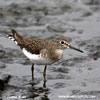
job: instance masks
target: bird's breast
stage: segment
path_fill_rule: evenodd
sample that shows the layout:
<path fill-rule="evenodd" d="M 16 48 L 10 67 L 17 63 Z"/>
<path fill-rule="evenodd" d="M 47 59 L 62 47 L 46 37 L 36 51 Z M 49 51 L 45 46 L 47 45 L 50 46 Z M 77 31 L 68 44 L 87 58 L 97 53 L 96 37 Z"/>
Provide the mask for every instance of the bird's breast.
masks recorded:
<path fill-rule="evenodd" d="M 63 50 L 59 49 L 56 50 L 56 54 L 58 57 L 58 59 L 61 59 L 63 56 Z"/>

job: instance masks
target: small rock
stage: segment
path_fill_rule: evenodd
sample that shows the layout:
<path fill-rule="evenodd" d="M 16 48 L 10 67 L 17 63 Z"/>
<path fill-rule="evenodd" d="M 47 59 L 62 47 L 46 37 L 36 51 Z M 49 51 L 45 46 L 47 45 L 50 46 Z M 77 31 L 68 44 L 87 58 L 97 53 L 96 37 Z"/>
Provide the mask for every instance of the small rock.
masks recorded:
<path fill-rule="evenodd" d="M 8 83 L 11 77 L 9 74 L 8 76 L 3 79 L 0 79 L 0 90 L 4 90 L 6 87 L 6 86 Z"/>

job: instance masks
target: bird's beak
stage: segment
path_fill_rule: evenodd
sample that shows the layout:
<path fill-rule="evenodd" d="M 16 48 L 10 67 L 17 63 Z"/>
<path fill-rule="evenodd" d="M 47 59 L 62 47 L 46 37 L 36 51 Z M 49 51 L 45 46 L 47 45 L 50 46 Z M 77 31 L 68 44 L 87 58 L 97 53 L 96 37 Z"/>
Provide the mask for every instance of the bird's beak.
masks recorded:
<path fill-rule="evenodd" d="M 70 45 L 69 44 L 69 48 L 76 50 L 82 53 L 83 53 L 83 51 L 77 48 Z"/>

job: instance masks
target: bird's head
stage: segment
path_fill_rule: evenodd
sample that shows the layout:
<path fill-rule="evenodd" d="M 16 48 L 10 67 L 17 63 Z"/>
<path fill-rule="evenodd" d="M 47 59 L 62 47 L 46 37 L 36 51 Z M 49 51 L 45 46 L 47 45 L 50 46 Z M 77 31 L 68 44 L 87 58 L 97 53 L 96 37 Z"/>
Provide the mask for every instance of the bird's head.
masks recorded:
<path fill-rule="evenodd" d="M 83 51 L 73 46 L 71 46 L 67 39 L 64 37 L 59 37 L 61 38 L 56 38 L 56 41 L 55 39 L 54 44 L 58 47 L 56 48 L 63 49 L 70 48 L 78 51 L 82 53 L 83 53 Z"/>

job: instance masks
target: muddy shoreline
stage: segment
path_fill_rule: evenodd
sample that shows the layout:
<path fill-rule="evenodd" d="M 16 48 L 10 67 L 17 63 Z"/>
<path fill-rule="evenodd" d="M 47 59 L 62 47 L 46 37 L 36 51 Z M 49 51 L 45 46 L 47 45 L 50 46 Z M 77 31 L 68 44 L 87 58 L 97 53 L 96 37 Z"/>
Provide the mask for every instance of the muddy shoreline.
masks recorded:
<path fill-rule="evenodd" d="M 17 1 L 9 0 L 0 0 L 0 79 L 2 79 L 8 75 L 12 75 L 8 85 L 5 89 L 0 91 L 0 97 L 3 100 L 8 100 L 7 97 L 9 98 L 13 95 L 14 96 L 24 96 L 27 98 L 24 100 L 57 100 L 55 99 L 62 100 L 66 100 L 66 98 L 62 98 L 58 96 L 64 96 L 75 95 L 82 96 L 80 95 L 94 96 L 95 100 L 98 100 L 100 97 L 100 44 L 100 2 L 99 0 L 62 0 L 62 2 L 59 0 L 30 0 L 26 1 L 22 0 Z M 56 63 L 47 67 L 47 79 L 46 88 L 43 87 L 43 81 L 42 74 L 44 66 L 40 66 L 36 65 L 35 68 L 35 84 L 32 88 L 31 84 L 31 63 L 23 54 L 19 47 L 7 38 L 6 35 L 11 33 L 11 29 L 16 29 L 22 36 L 27 37 L 31 37 L 42 38 L 46 39 L 53 40 L 58 37 L 63 36 L 67 38 L 70 42 L 74 46 L 78 47 L 85 52 L 82 54 L 76 51 L 69 49 L 65 50 L 63 59 Z M 79 100 L 93 100 L 93 97 L 88 98 L 79 98 Z M 71 97 L 70 100 L 74 100 Z M 18 100 L 18 98 L 15 99 Z"/>

